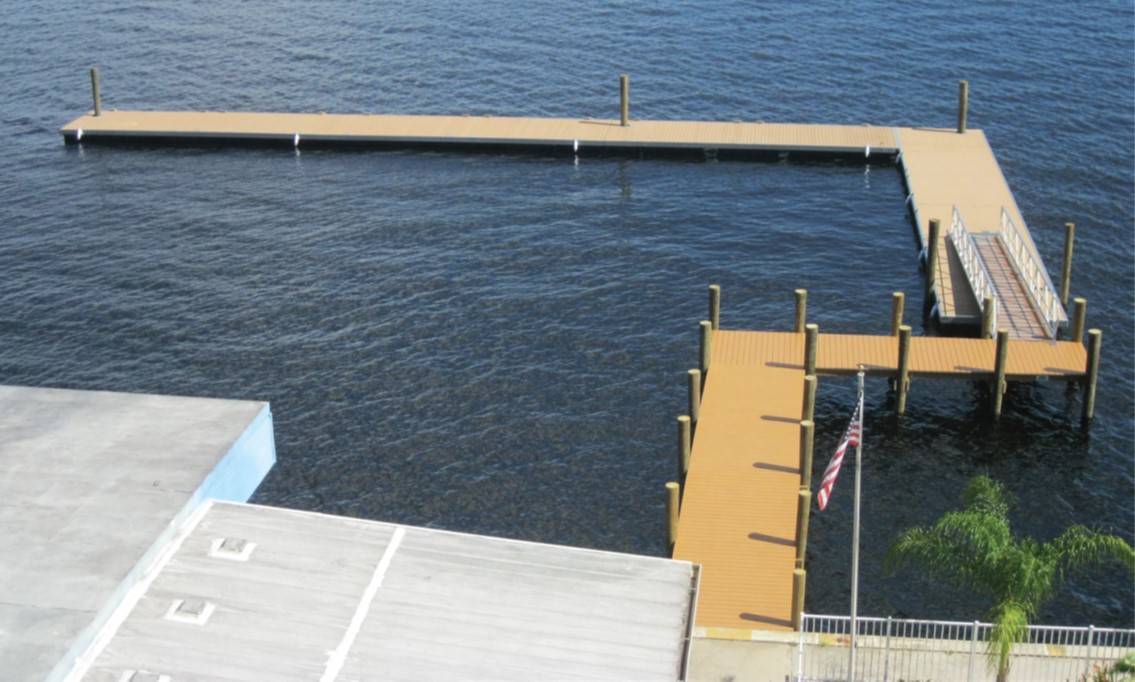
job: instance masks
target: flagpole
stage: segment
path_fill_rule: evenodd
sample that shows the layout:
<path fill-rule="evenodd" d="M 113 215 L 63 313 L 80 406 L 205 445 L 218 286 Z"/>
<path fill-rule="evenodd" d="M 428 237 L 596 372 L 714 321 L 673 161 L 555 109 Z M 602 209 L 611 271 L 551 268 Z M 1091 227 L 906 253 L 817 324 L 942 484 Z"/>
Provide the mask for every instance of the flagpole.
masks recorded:
<path fill-rule="evenodd" d="M 859 556 L 860 514 L 861 473 L 862 464 L 861 455 L 863 436 L 864 371 L 861 365 L 858 374 L 858 412 L 860 423 L 860 434 L 856 444 L 856 458 L 854 492 L 852 567 L 851 600 L 850 609 L 850 645 L 848 678 L 849 682 L 854 682 L 857 657 L 857 612 Z"/>

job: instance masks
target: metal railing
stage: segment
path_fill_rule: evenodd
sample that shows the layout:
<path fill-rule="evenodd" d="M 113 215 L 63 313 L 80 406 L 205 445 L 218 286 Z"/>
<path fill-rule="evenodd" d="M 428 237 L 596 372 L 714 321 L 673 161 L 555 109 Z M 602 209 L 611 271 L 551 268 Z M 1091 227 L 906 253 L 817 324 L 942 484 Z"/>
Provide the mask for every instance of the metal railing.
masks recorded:
<path fill-rule="evenodd" d="M 922 680 L 976 682 L 996 679 L 996 673 L 987 650 L 987 640 L 993 624 L 883 618 L 858 618 L 857 623 L 857 662 L 855 680 L 887 682 Z M 1025 640 L 1011 648 L 1009 679 L 1039 682 L 1077 682 L 1086 674 L 1090 680 L 1095 665 L 1104 670 L 1135 649 L 1135 631 L 1085 627 L 1031 626 Z M 848 681 L 850 617 L 803 614 L 796 675 L 797 682 Z"/>
<path fill-rule="evenodd" d="M 1039 312 L 1042 316 L 1050 337 L 1055 339 L 1058 325 L 1066 319 L 1066 314 L 1048 274 L 1039 255 L 1034 253 L 1030 248 L 1021 231 L 1003 207 L 1001 211 L 1000 237 L 1010 257 L 1011 263 L 1024 282 L 1027 293 Z"/>
<path fill-rule="evenodd" d="M 1001 306 L 991 276 L 986 267 L 973 237 L 966 227 L 955 205 L 952 211 L 952 223 L 947 235 L 956 250 L 979 306 L 983 306 L 984 299 L 990 295 L 994 301 L 991 330 L 997 330 L 997 319 Z"/>

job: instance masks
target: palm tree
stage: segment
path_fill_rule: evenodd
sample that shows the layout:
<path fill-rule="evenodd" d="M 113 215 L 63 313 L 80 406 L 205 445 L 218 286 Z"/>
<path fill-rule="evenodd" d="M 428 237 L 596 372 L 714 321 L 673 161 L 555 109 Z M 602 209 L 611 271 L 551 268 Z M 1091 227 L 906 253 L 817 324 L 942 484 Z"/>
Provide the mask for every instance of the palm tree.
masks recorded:
<path fill-rule="evenodd" d="M 1013 645 L 1026 639 L 1029 621 L 1037 617 L 1040 606 L 1054 596 L 1067 575 L 1081 568 L 1097 565 L 1111 559 L 1119 560 L 1130 569 L 1135 566 L 1135 549 L 1123 539 L 1078 525 L 1071 527 L 1051 542 L 1040 543 L 1031 538 L 1018 539 L 1013 536 L 1008 518 L 1011 500 L 1000 483 L 980 474 L 968 483 L 962 495 L 962 509 L 948 512 L 933 526 L 911 528 L 901 533 L 889 549 L 884 559 L 884 570 L 889 576 L 902 566 L 917 565 L 930 577 L 988 598 L 994 603 L 986 616 L 994 625 L 989 637 L 990 669 L 996 668 L 998 682 L 1006 682 L 1009 671 L 1009 654 Z"/>

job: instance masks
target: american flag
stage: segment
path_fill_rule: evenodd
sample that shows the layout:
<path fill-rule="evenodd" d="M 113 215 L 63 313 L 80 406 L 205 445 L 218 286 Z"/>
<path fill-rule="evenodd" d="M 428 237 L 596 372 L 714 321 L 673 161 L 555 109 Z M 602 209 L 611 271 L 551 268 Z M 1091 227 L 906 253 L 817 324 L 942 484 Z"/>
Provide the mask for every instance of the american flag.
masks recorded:
<path fill-rule="evenodd" d="M 862 408 L 863 402 L 861 397 L 853 416 L 824 473 L 817 496 L 819 508 L 823 510 L 826 506 L 837 478 L 846 452 L 849 446 L 858 447 L 861 441 L 862 429 Z"/>

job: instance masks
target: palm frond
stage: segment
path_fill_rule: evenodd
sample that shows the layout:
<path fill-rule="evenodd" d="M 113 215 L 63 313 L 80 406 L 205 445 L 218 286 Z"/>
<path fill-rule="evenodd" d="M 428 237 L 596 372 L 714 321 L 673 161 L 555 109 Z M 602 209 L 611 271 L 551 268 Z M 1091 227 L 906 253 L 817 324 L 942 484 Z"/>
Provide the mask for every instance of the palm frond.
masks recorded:
<path fill-rule="evenodd" d="M 986 475 L 982 474 L 975 477 L 968 482 L 961 496 L 963 507 L 968 510 L 981 511 L 995 516 L 1006 517 L 1010 508 L 1015 505 L 1015 500 L 1010 494 L 1006 492 L 1002 484 Z"/>
<path fill-rule="evenodd" d="M 904 566 L 917 566 L 930 577 L 958 588 L 989 596 L 1001 594 L 1011 579 L 1012 554 L 1014 543 L 1007 519 L 975 509 L 948 512 L 934 526 L 912 528 L 902 532 L 889 549 L 884 559 L 884 570 L 889 576 Z"/>
<path fill-rule="evenodd" d="M 1069 528 L 1057 538 L 1044 547 L 1056 567 L 1056 578 L 1062 581 L 1067 573 L 1073 573 L 1082 568 L 1096 566 L 1112 560 L 1122 563 L 1130 572 L 1135 566 L 1135 549 L 1123 539 L 1117 536 L 1090 529 L 1081 525 L 1076 525 Z"/>

